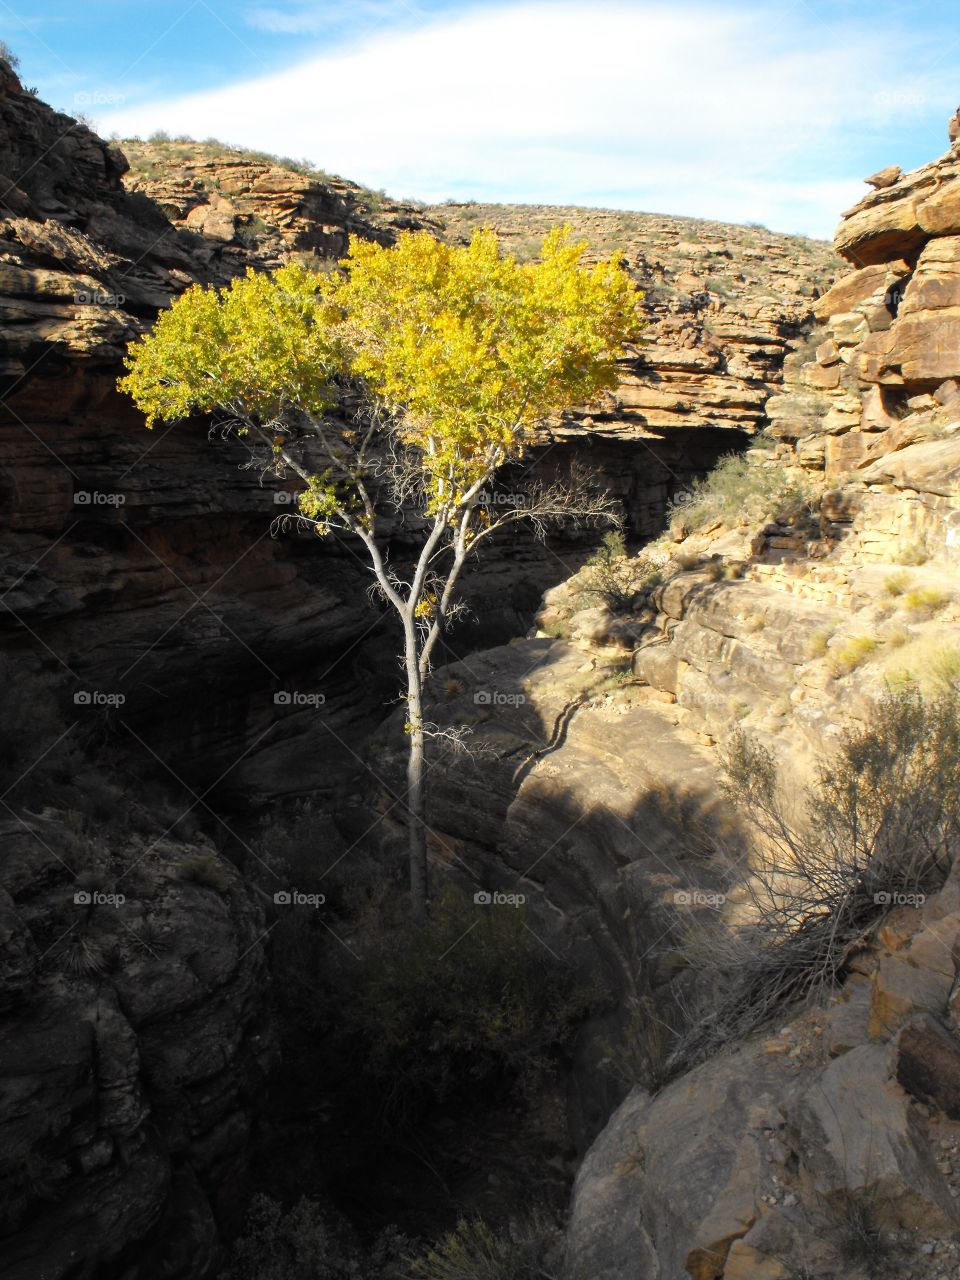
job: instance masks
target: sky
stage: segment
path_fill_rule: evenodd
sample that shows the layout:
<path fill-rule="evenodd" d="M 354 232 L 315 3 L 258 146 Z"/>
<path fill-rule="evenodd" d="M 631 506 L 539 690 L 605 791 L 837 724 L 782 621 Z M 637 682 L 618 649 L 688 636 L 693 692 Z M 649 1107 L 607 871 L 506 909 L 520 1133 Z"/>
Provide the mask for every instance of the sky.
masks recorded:
<path fill-rule="evenodd" d="M 130 137 L 165 130 L 293 156 L 399 197 L 588 205 L 761 223 L 776 230 L 830 238 L 842 211 L 866 192 L 862 178 L 893 162 L 909 170 L 947 150 L 946 120 L 960 102 L 960 29 L 954 0 L 506 0 L 495 3 L 425 0 L 43 0 L 0 0 L 0 38 L 20 57 L 22 80 L 58 109 L 92 117 L 101 133 Z"/>

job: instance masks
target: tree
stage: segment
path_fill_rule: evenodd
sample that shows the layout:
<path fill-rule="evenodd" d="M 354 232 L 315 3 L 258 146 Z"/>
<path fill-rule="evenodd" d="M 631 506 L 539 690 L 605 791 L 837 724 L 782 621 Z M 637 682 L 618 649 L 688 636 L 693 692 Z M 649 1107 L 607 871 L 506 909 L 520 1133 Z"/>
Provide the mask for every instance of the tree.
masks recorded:
<path fill-rule="evenodd" d="M 424 721 L 423 690 L 437 641 L 461 608 L 454 593 L 464 563 L 483 541 L 510 524 L 531 520 L 540 534 L 548 522 L 617 520 L 613 499 L 587 484 L 527 481 L 501 511 L 487 493 L 499 468 L 522 457 L 536 427 L 550 416 L 616 387 L 616 360 L 641 323 L 638 292 L 615 257 L 587 267 L 581 263 L 586 244 L 573 242 L 566 227 L 548 234 L 539 263 L 523 264 L 501 254 L 495 234 L 478 230 L 468 246 L 447 246 L 426 233 L 403 233 L 390 249 L 354 238 L 341 270 L 322 275 L 290 263 L 271 276 L 252 271 L 222 290 L 192 287 L 160 316 L 153 330 L 130 345 L 126 376 L 119 384 L 146 413 L 148 427 L 196 412 L 214 413 L 251 446 L 251 465 L 281 477 L 291 470 L 305 482 L 295 520 L 321 534 L 342 530 L 362 541 L 380 592 L 401 619 L 410 745 L 407 780 L 412 908 L 418 919 L 424 914 L 427 889 L 423 743 L 437 729 Z M 402 578 L 378 536 L 384 507 L 418 514 L 424 540 L 411 574 Z"/>

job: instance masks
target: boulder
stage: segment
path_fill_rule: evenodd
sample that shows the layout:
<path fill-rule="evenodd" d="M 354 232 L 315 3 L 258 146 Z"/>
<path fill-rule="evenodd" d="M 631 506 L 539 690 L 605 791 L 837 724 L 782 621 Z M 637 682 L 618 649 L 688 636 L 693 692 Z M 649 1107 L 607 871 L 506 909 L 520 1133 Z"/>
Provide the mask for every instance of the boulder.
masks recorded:
<path fill-rule="evenodd" d="M 904 1089 L 890 1075 L 886 1045 L 863 1045 L 835 1059 L 787 1105 L 787 1116 L 796 1134 L 805 1174 L 819 1198 L 837 1203 L 847 1197 L 869 1197 L 879 1221 L 890 1227 L 908 1221 L 915 1230 L 953 1231 L 960 1222 L 960 1215 L 933 1157 L 927 1131 Z"/>

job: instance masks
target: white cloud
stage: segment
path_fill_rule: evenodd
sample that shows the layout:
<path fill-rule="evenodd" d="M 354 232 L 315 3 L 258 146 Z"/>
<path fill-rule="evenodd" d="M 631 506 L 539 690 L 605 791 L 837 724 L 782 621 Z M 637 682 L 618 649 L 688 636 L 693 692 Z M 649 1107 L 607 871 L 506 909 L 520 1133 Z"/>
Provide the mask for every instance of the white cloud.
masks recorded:
<path fill-rule="evenodd" d="M 537 203 L 589 203 L 766 223 L 776 228 L 830 235 L 841 209 L 861 193 L 857 142 L 909 122 L 948 115 L 956 77 L 941 65 L 927 73 L 922 51 L 910 57 L 899 34 L 860 30 L 852 39 L 811 46 L 809 21 L 802 29 L 788 7 L 778 18 L 729 5 L 642 2 L 519 3 L 434 20 L 413 30 L 382 30 L 347 48 L 324 53 L 278 74 L 113 113 L 101 120 L 103 128 L 145 135 L 157 127 L 310 158 L 321 166 L 398 194 L 437 200 L 453 194 Z"/>

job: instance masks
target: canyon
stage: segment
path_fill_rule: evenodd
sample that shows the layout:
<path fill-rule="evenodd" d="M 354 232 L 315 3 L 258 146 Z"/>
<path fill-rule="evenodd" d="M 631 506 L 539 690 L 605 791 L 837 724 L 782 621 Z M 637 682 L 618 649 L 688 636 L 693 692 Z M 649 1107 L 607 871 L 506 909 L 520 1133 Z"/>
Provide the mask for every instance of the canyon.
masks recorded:
<path fill-rule="evenodd" d="M 823 1008 L 784 1012 L 781 1024 L 663 1081 L 655 1076 L 654 1027 L 677 1033 L 692 983 L 676 921 L 713 914 L 700 900 L 717 891 L 702 832 L 737 832 L 721 786 L 723 750 L 735 726 L 751 732 L 799 787 L 847 725 L 864 722 L 891 679 L 935 682 L 960 644 L 960 602 L 954 599 L 960 503 L 960 164 L 955 150 L 909 175 L 889 170 L 842 220 L 834 246 L 751 228 L 618 211 L 402 202 L 278 158 L 188 139 L 110 142 L 37 100 L 0 61 L 0 338 L 3 540 L 0 639 L 10 687 L 59 680 L 86 743 L 109 763 L 89 785 L 109 814 L 117 781 L 143 796 L 137 831 L 114 812 L 91 855 L 89 828 L 55 798 L 3 801 L 2 1132 L 0 1257 L 14 1280 L 95 1276 L 176 1280 L 215 1275 L 240 1219 L 265 1101 L 283 1050 L 268 992 L 273 921 L 256 822 L 278 802 L 314 805 L 325 862 L 355 848 L 390 866 L 402 831 L 393 807 L 404 756 L 391 631 L 366 594 L 367 573 L 350 543 L 271 533 L 296 488 L 243 470 L 244 454 L 198 420 L 148 433 L 115 385 L 126 344 L 184 289 L 294 260 L 329 265 L 356 235 L 388 245 L 404 229 L 460 240 L 489 225 L 522 257 L 555 222 L 570 222 L 593 254 L 620 251 L 645 295 L 648 323 L 605 402 L 544 425 L 532 465 L 549 476 L 585 459 L 622 501 L 629 542 L 659 567 L 624 610 L 597 600 L 584 536 L 499 542 L 465 582 L 474 621 L 451 639 L 431 686 L 436 719 L 472 730 L 473 753 L 437 759 L 429 810 L 435 880 L 482 893 L 523 892 L 532 926 L 596 969 L 609 1000 L 581 1028 L 552 1127 L 560 1194 L 574 1175 L 564 1280 L 787 1280 L 836 1267 L 835 1220 L 853 1194 L 869 1199 L 902 1276 L 955 1275 L 960 1097 L 956 980 L 960 911 L 956 875 L 921 907 L 895 911 Z M 805 496 L 787 512 L 770 499 L 693 522 L 699 480 L 723 456 L 748 447 L 748 466 Z M 323 694 L 322 712 L 277 699 L 279 690 Z M 122 887 L 124 915 L 95 899 Z M 412 535 L 398 523 L 390 538 L 398 553 Z"/>

